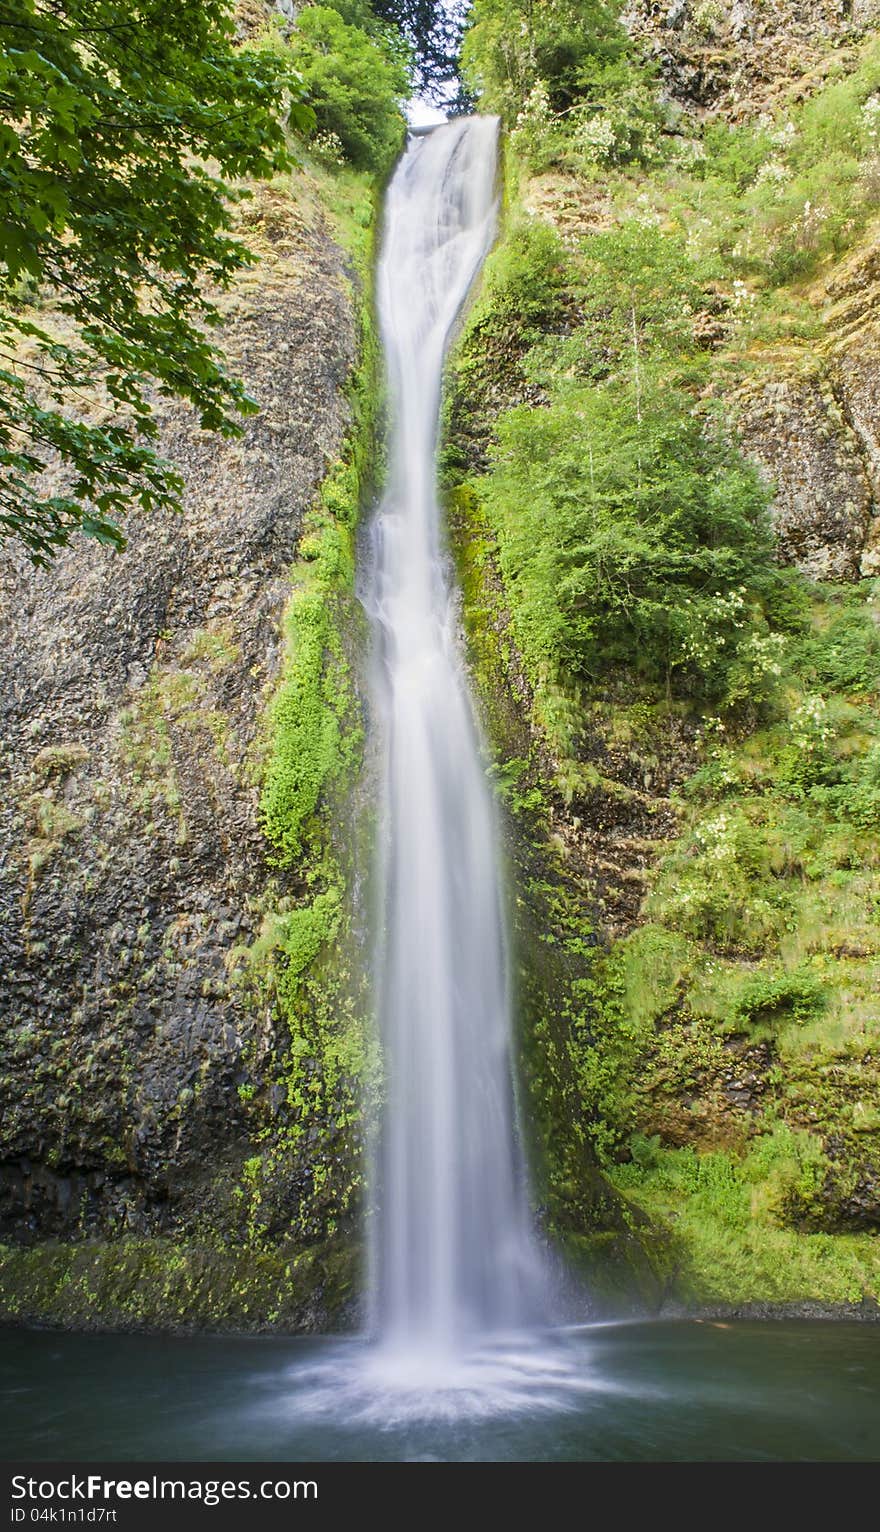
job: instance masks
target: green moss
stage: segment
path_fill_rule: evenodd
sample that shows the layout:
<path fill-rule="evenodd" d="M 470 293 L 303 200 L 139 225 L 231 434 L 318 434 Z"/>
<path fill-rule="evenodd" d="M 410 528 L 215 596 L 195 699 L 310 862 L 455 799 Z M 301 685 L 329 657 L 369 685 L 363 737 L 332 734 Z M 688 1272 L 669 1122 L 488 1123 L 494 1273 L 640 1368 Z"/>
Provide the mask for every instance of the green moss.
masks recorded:
<path fill-rule="evenodd" d="M 29 872 L 31 879 L 35 878 L 59 850 L 66 839 L 82 830 L 84 823 L 83 818 L 49 793 L 38 793 L 25 800 L 25 807 L 33 834 L 27 848 Z"/>
<path fill-rule="evenodd" d="M 317 1329 L 339 1320 L 356 1293 L 357 1262 L 354 1248 L 339 1241 L 319 1249 L 283 1248 L 269 1252 L 235 1251 L 208 1244 L 177 1244 L 163 1239 L 125 1239 L 110 1243 L 43 1244 L 32 1248 L 0 1247 L 0 1318 L 7 1323 L 36 1322 L 68 1328 L 140 1330 L 262 1330 Z"/>
<path fill-rule="evenodd" d="M 496 564 L 494 539 L 479 501 L 468 483 L 454 483 L 454 475 L 448 472 L 444 507 L 463 599 L 463 616 L 468 658 L 486 727 L 489 746 L 493 754 L 496 785 L 510 802 L 510 792 L 528 793 L 534 780 L 534 762 L 530 762 L 531 742 L 528 725 L 517 700 L 516 658 L 510 632 L 510 621 Z"/>
<path fill-rule="evenodd" d="M 230 719 L 222 709 L 210 706 L 206 699 L 206 681 L 223 675 L 238 659 L 238 648 L 227 624 L 208 625 L 192 635 L 180 657 L 163 657 L 155 662 L 145 685 L 121 713 L 120 755 L 127 770 L 128 788 L 137 807 L 145 816 L 164 806 L 176 823 L 178 844 L 185 845 L 189 834 L 175 764 L 175 736 L 190 741 L 195 737 L 226 771 L 235 774 L 238 769 L 228 750 Z"/>
<path fill-rule="evenodd" d="M 377 184 L 366 175 L 344 168 L 336 168 L 331 175 L 317 164 L 311 168 L 320 186 L 321 205 L 329 217 L 334 234 L 350 258 L 363 286 L 363 293 L 369 293 L 375 245 L 375 238 L 378 210 Z M 364 339 L 367 345 L 375 344 L 366 333 Z"/>
<path fill-rule="evenodd" d="M 614 1183 L 652 1218 L 669 1223 L 679 1250 L 680 1267 L 675 1279 L 676 1295 L 691 1303 L 801 1302 L 807 1300 L 837 1304 L 880 1298 L 880 1242 L 870 1233 L 843 1235 L 797 1231 L 783 1225 L 788 1205 L 814 1198 L 827 1169 L 820 1149 L 811 1136 L 781 1127 L 757 1140 L 743 1158 L 720 1152 L 699 1154 L 693 1149 L 663 1150 L 657 1141 L 635 1141 L 635 1159 L 611 1172 Z"/>
<path fill-rule="evenodd" d="M 361 509 L 375 481 L 380 364 L 378 340 L 368 293 L 373 248 L 375 188 L 366 177 L 349 174 L 319 177 L 322 197 L 329 205 L 336 233 L 346 242 L 358 276 L 352 294 L 360 326 L 358 362 L 345 387 L 353 418 L 341 458 L 330 467 L 301 533 L 290 601 L 285 616 L 285 652 L 281 681 L 271 705 L 269 720 L 270 743 L 261 771 L 260 819 L 279 865 L 290 865 L 304 854 L 308 858 L 324 838 L 315 811 L 345 782 L 351 783 L 363 739 L 356 720 L 349 651 L 352 632 L 359 627 L 359 610 L 354 599 L 355 534 Z"/>
<path fill-rule="evenodd" d="M 219 623 L 198 630 L 191 638 L 182 657 L 183 666 L 188 666 L 203 662 L 211 673 L 221 673 L 233 665 L 239 657 L 240 650 L 230 625 Z"/>
<path fill-rule="evenodd" d="M 77 741 L 42 748 L 33 760 L 32 769 L 38 778 L 50 780 L 57 778 L 64 778 L 89 758 L 88 748 Z"/>
<path fill-rule="evenodd" d="M 272 746 L 265 768 L 260 807 L 261 823 L 279 864 L 291 865 L 319 832 L 313 821 L 321 795 L 340 783 L 351 765 L 360 740 L 351 725 L 352 693 L 342 631 L 342 607 L 353 600 L 353 529 L 359 501 L 349 499 L 354 486 L 349 464 L 342 464 L 331 476 L 301 540 L 293 593 L 285 618 L 286 655 L 282 682 L 272 704 L 270 718 Z"/>

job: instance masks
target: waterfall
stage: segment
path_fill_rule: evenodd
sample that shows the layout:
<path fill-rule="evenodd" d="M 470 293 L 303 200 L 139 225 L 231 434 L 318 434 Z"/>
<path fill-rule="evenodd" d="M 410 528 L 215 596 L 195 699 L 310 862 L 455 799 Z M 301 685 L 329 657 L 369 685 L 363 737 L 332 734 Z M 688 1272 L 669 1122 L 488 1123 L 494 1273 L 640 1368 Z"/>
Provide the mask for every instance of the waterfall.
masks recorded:
<path fill-rule="evenodd" d="M 497 122 L 487 117 L 453 121 L 411 141 L 388 189 L 378 280 L 378 309 L 389 384 L 389 471 L 386 491 L 376 514 L 366 604 L 374 622 L 376 709 L 384 757 L 379 864 L 382 906 L 377 988 L 385 1063 L 385 1095 L 376 1159 L 378 1188 L 373 1243 L 373 1306 L 380 1340 L 391 1349 L 450 1355 L 479 1338 L 521 1325 L 531 1310 L 536 1283 L 512 1086 L 510 1006 L 498 835 L 459 643 L 455 588 L 443 543 L 435 478 L 443 363 L 451 332 L 495 234 Z"/>

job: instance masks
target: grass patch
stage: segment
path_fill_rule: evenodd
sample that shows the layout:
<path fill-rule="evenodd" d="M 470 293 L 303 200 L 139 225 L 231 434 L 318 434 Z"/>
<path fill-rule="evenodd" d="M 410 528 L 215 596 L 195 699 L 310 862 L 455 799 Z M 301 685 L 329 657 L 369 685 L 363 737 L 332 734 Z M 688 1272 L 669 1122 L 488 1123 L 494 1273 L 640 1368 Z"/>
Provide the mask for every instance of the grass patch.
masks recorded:
<path fill-rule="evenodd" d="M 880 1243 L 870 1234 L 805 1233 L 781 1226 L 780 1218 L 790 1200 L 813 1196 L 825 1170 L 821 1150 L 810 1136 L 781 1128 L 760 1138 L 742 1159 L 720 1152 L 699 1154 L 691 1147 L 665 1151 L 656 1140 L 635 1139 L 631 1163 L 611 1171 L 612 1182 L 648 1214 L 672 1226 L 683 1254 L 675 1286 L 685 1300 L 695 1303 L 802 1302 L 853 1303 L 880 1296 Z"/>

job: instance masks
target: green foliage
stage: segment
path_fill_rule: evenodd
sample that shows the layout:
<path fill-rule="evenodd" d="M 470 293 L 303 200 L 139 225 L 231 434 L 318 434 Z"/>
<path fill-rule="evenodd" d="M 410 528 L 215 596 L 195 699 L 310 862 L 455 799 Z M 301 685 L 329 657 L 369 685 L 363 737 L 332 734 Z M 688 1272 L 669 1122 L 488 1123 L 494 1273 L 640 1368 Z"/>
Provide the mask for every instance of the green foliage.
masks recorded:
<path fill-rule="evenodd" d="M 476 0 L 463 50 L 464 75 L 487 109 L 499 113 L 510 126 L 532 92 L 543 86 L 553 113 L 567 110 L 602 79 L 604 69 L 625 59 L 629 40 L 619 22 L 617 5 L 596 0 L 584 5 L 576 0 L 547 0 L 537 7 L 514 0 Z"/>
<path fill-rule="evenodd" d="M 118 547 L 125 541 L 115 519 L 129 506 L 178 508 L 182 481 L 150 446 L 158 431 L 146 390 L 191 401 L 202 428 L 235 434 L 237 416 L 255 409 L 240 383 L 227 375 L 206 331 L 220 317 L 206 290 L 209 283 L 225 287 L 250 256 L 230 234 L 229 202 L 244 194 L 229 183 L 270 174 L 290 164 L 282 118 L 303 132 L 311 121 L 300 81 L 285 63 L 272 55 L 234 47 L 231 8 L 226 0 L 183 0 L 171 10 L 159 0 L 8 0 L 3 9 L 0 42 L 0 128 L 2 264 L 0 268 L 0 526 L 23 540 L 34 562 L 45 564 L 76 528 Z M 100 383 L 110 407 L 105 421 L 78 418 L 79 396 Z M 39 291 L 55 303 L 64 323 L 37 319 L 20 304 L 24 293 Z M 37 477 L 47 463 L 60 462 L 59 486 L 45 488 Z"/>
<path fill-rule="evenodd" d="M 595 961 L 590 979 L 582 986 L 580 1023 L 573 1058 L 593 1144 L 604 1163 L 613 1163 L 639 1120 L 639 1097 L 646 1059 L 655 1031 L 662 1020 L 674 1014 L 687 983 L 690 951 L 680 935 L 647 924 Z"/>
<path fill-rule="evenodd" d="M 530 771 L 530 763 L 522 758 L 514 757 L 489 768 L 489 777 L 511 813 L 515 815 L 537 811 L 544 807 L 544 797 L 539 787 L 527 785 Z"/>
<path fill-rule="evenodd" d="M 485 317 L 502 329 L 516 326 L 518 344 L 524 349 L 542 336 L 561 314 L 565 300 L 565 264 L 564 249 L 557 233 L 546 222 L 515 222 L 503 243 L 495 253 L 486 270 L 482 300 L 475 314 L 475 324 Z"/>
<path fill-rule="evenodd" d="M 876 722 L 873 599 L 870 591 L 828 591 L 816 605 L 814 624 L 778 651 L 774 721 L 738 745 L 718 725 L 708 733 L 704 764 L 683 789 L 689 812 L 679 841 L 661 863 L 647 905 L 655 916 L 684 932 L 732 951 L 764 952 L 795 941 L 798 931 L 809 930 L 815 944 L 829 914 L 844 896 L 832 892 L 831 882 L 877 866 L 874 836 L 880 821 L 880 741 Z M 849 907 L 848 920 L 861 927 L 867 915 Z M 812 689 L 824 677 L 825 691 Z M 827 684 L 833 676 L 839 691 Z"/>
<path fill-rule="evenodd" d="M 880 46 L 871 38 L 864 46 L 855 68 L 842 77 L 835 70 L 822 88 L 774 119 L 731 126 L 716 122 L 708 126 L 694 171 L 708 191 L 717 224 L 726 226 L 725 243 L 740 268 L 777 286 L 797 281 L 813 273 L 824 256 L 842 254 L 878 206 L 880 155 Z"/>
<path fill-rule="evenodd" d="M 806 749 L 781 742 L 792 734 L 788 720 L 759 738 L 764 751 L 759 757 L 735 756 L 718 779 L 704 771 L 696 778 L 700 807 L 691 813 L 680 838 L 661 862 L 646 907 L 670 926 L 730 951 L 765 953 L 790 940 L 802 923 L 810 929 L 828 898 L 834 908 L 833 881 L 861 867 L 875 869 L 878 860 L 873 838 L 878 822 L 878 749 L 869 736 L 840 736 L 819 756 Z"/>
<path fill-rule="evenodd" d="M 366 1045 L 361 1019 L 353 1002 L 346 956 L 351 945 L 345 861 L 337 848 L 333 819 L 343 795 L 351 791 L 359 762 L 362 737 L 346 655 L 354 568 L 354 536 L 361 486 L 356 466 L 360 453 L 352 442 L 347 456 L 327 478 L 300 549 L 296 587 L 286 615 L 287 649 L 282 681 L 269 715 L 271 749 L 264 768 L 259 814 L 276 864 L 293 872 L 300 891 L 295 901 L 283 899 L 267 917 L 256 945 L 242 954 L 244 978 L 260 1004 L 274 1003 L 283 1027 L 276 1063 L 278 1092 L 286 1103 L 285 1120 L 262 1127 L 266 1178 L 276 1185 L 286 1166 L 308 1152 L 303 1169 L 309 1191 L 285 1216 L 306 1238 L 330 1231 L 349 1204 L 360 1181 L 354 1144 L 360 1118 L 356 1084 L 366 1076 Z M 248 1239 L 258 1242 L 276 1214 L 264 1188 L 255 1188 L 247 1197 Z"/>
<path fill-rule="evenodd" d="M 712 697 L 723 697 L 734 661 L 753 632 L 765 632 L 782 576 L 773 566 L 766 491 L 755 473 L 722 436 L 705 428 L 684 397 L 646 384 L 639 389 L 567 390 L 547 409 L 515 409 L 499 420 L 494 472 L 480 488 L 496 533 L 504 576 L 517 591 L 516 627 L 534 674 L 572 681 L 598 674 L 609 665 L 626 664 L 648 679 Z"/>
<path fill-rule="evenodd" d="M 777 841 L 776 826 L 767 822 L 767 815 L 748 805 L 721 808 L 699 817 L 690 833 L 662 860 L 654 888 L 647 901 L 646 911 L 679 931 L 714 944 L 719 950 L 756 954 L 775 946 L 793 918 L 792 889 L 786 880 L 774 875 L 772 864 Z M 792 849 L 783 842 L 782 854 L 791 869 Z"/>
<path fill-rule="evenodd" d="M 343 749 L 346 718 L 351 705 L 347 667 L 333 605 L 339 590 L 347 587 L 353 575 L 351 532 L 329 517 L 318 518 L 301 548 L 298 583 L 286 615 L 288 654 L 283 684 L 272 705 L 271 720 L 275 744 L 267 767 L 261 801 L 261 822 L 281 865 L 289 865 L 297 860 L 322 790 L 333 782 L 344 767 L 350 735 Z"/>
<path fill-rule="evenodd" d="M 473 483 L 495 537 L 518 645 L 536 692 L 542 724 L 564 755 L 571 750 L 572 722 L 562 698 L 610 671 L 628 668 L 644 683 L 681 696 L 757 706 L 776 688 L 783 634 L 803 628 L 805 603 L 800 580 L 775 566 L 766 487 L 710 414 L 698 412 L 684 386 L 702 378 L 706 359 L 695 341 L 695 322 L 710 307 L 717 264 L 696 259 L 679 233 L 659 239 L 654 225 L 633 217 L 566 250 L 555 231 L 543 223 L 512 220 L 508 235 L 488 264 L 482 295 L 471 317 L 455 367 L 455 389 L 466 413 L 484 393 L 488 406 L 506 369 L 512 393 L 525 386 L 540 390 L 540 407 L 521 405 L 498 416 L 488 453 L 492 472 Z"/>
<path fill-rule="evenodd" d="M 785 656 L 775 721 L 759 732 L 728 738 L 718 719 L 705 733 L 707 762 L 690 782 L 683 828 L 656 870 L 643 912 L 652 918 L 597 963 L 576 1061 L 586 1108 L 597 1118 L 593 1137 L 621 1187 L 632 1187 L 647 1209 L 678 1214 L 679 1198 L 687 1197 L 686 1243 L 717 1294 L 745 1281 L 745 1250 L 787 1244 L 803 1283 L 807 1248 L 792 1243 L 793 1230 L 858 1227 L 859 1187 L 871 1184 L 877 1155 L 877 1120 L 868 1105 L 875 1093 L 878 873 L 876 822 L 877 729 L 873 706 L 796 689 L 794 672 L 807 660 L 812 673 L 821 668 L 823 642 L 831 647 L 830 665 L 863 685 L 862 668 L 850 665 L 842 641 L 871 610 L 862 592 L 819 592 L 813 628 L 792 642 Z M 730 1248 L 720 1229 L 726 1214 L 717 1197 L 702 1203 L 689 1177 L 705 1178 L 708 1160 L 729 1184 L 743 1227 Z M 731 1083 L 755 1090 L 742 1115 L 727 1093 Z M 632 1132 L 632 1169 L 613 1170 Z M 826 1161 L 819 1139 L 803 1136 L 804 1126 L 835 1144 Z M 768 1132 L 737 1167 L 755 1129 Z M 669 1151 L 684 1140 L 694 1144 L 688 1158 Z M 734 1148 L 722 1157 L 706 1155 L 719 1141 Z M 801 1148 L 774 1157 L 784 1140 Z"/>
<path fill-rule="evenodd" d="M 714 301 L 707 285 L 718 275 L 718 262 L 696 259 L 683 232 L 674 229 L 659 237 L 655 224 L 633 215 L 614 228 L 588 236 L 579 246 L 576 260 L 569 259 L 567 273 L 580 323 L 565 337 L 535 347 L 529 362 L 529 373 L 544 384 L 563 374 L 596 383 L 620 373 L 631 378 L 636 365 L 649 360 L 653 368 L 686 379 L 692 376 L 699 353 L 694 334 L 694 319 Z"/>
<path fill-rule="evenodd" d="M 823 987 L 815 973 L 805 970 L 777 975 L 761 973 L 746 982 L 738 996 L 733 1011 L 734 1024 L 743 1023 L 753 1030 L 756 1026 L 771 1027 L 792 1022 L 800 1023 L 814 1019 L 825 1007 L 826 999 Z"/>
<path fill-rule="evenodd" d="M 306 1240 L 328 1237 L 350 1210 L 363 1178 L 360 1164 L 362 1093 L 370 1078 L 372 1063 L 357 984 L 348 964 L 354 947 L 343 863 L 328 852 L 320 863 L 312 859 L 305 872 L 309 891 L 289 909 L 287 899 L 266 918 L 256 943 L 241 954 L 240 982 L 257 1005 L 275 1007 L 278 1026 L 273 1054 L 261 1062 L 260 1077 L 271 1081 L 272 1107 L 254 1093 L 243 1098 L 252 1119 L 252 1133 L 261 1153 L 243 1166 L 240 1198 L 248 1243 L 262 1249 L 280 1229 Z M 295 1177 L 295 1198 L 290 1194 L 291 1176 Z"/>
<path fill-rule="evenodd" d="M 512 132 L 516 149 L 535 170 L 557 163 L 580 167 L 645 163 L 656 157 L 665 116 L 654 87 L 653 71 L 644 63 L 620 21 L 617 0 L 590 0 L 589 5 L 568 0 L 547 0 L 538 7 L 518 0 L 476 0 L 463 49 L 464 77 L 487 109 L 499 113 Z"/>
<path fill-rule="evenodd" d="M 725 1152 L 699 1153 L 688 1147 L 673 1150 L 661 1148 L 658 1139 L 637 1135 L 630 1140 L 631 1161 L 610 1171 L 613 1183 L 649 1215 L 673 1221 L 682 1261 L 677 1288 L 686 1301 L 701 1303 L 783 1302 L 810 1299 L 832 1303 L 859 1303 L 865 1296 L 876 1298 L 880 1289 L 880 1249 L 871 1234 L 847 1235 L 805 1234 L 780 1223 L 789 1204 L 811 1205 L 827 1172 L 828 1163 L 815 1137 L 780 1126 L 757 1139 L 744 1157 Z"/>
<path fill-rule="evenodd" d="M 702 139 L 703 156 L 699 162 L 700 171 L 707 177 L 715 177 L 741 192 L 752 183 L 772 152 L 773 142 L 770 131 L 766 128 L 757 128 L 751 124 L 734 126 L 721 119 L 708 122 Z"/>
<path fill-rule="evenodd" d="M 865 582 L 860 589 L 833 593 L 829 610 L 822 617 L 822 625 L 807 632 L 800 641 L 796 661 L 799 672 L 813 688 L 868 696 L 880 692 L 880 627 L 874 617 L 871 602 L 873 588 L 871 582 Z"/>
<path fill-rule="evenodd" d="M 311 5 L 301 10 L 287 44 L 275 43 L 277 48 L 288 56 L 303 81 L 315 119 L 315 145 L 325 152 L 335 144 L 352 167 L 386 175 L 403 145 L 404 133 L 403 104 L 410 92 L 408 57 L 399 33 L 389 27 L 378 29 L 366 5 Z"/>
<path fill-rule="evenodd" d="M 876 831 L 880 826 L 880 740 L 866 752 L 861 762 L 861 768 L 850 774 L 850 780 L 841 784 L 833 795 L 829 795 L 832 802 L 851 818 L 854 823 L 862 829 Z"/>
<path fill-rule="evenodd" d="M 378 344 L 371 313 L 360 286 L 368 280 L 372 258 L 374 195 L 367 177 L 349 172 L 331 179 L 325 171 L 325 194 L 338 236 L 346 243 L 358 274 L 354 296 L 360 322 L 359 361 L 346 386 L 352 410 L 352 426 L 340 459 L 329 468 L 301 534 L 290 601 L 285 614 L 285 656 L 281 682 L 268 712 L 269 752 L 263 769 L 260 820 L 278 865 L 292 868 L 303 860 L 320 863 L 327 843 L 327 816 L 334 792 L 350 779 L 361 751 L 362 733 L 357 717 L 347 646 L 354 609 L 355 536 L 361 507 L 375 474 L 375 429 L 378 389 Z"/>

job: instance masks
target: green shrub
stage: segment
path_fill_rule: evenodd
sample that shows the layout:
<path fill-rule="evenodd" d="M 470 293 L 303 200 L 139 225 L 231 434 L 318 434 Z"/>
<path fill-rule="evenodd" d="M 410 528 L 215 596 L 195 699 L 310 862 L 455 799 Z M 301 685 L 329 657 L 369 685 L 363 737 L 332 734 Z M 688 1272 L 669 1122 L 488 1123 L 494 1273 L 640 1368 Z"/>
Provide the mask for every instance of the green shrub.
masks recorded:
<path fill-rule="evenodd" d="M 774 846 L 771 839 L 772 830 L 757 813 L 754 822 L 740 804 L 705 813 L 660 864 L 655 884 L 646 902 L 647 914 L 682 933 L 730 953 L 763 953 L 776 945 L 789 920 L 793 906 L 793 893 L 787 882 L 774 871 Z"/>
<path fill-rule="evenodd" d="M 499 113 L 511 126 L 533 90 L 543 86 L 552 113 L 564 112 L 589 92 L 608 65 L 622 61 L 630 50 L 629 40 L 618 19 L 618 5 L 600 0 L 546 0 L 537 8 L 526 0 L 476 0 L 463 50 L 463 68 L 468 85 L 479 95 L 484 108 Z"/>
<path fill-rule="evenodd" d="M 733 1021 L 751 1028 L 757 1027 L 774 1029 L 789 1022 L 801 1023 L 811 1020 L 825 1008 L 826 999 L 822 986 L 814 974 L 806 970 L 780 975 L 761 973 L 746 983 L 735 1002 Z"/>
<path fill-rule="evenodd" d="M 880 742 L 876 742 L 867 751 L 851 765 L 845 779 L 823 794 L 813 793 L 842 820 L 848 820 L 858 828 L 868 831 L 880 828 Z"/>
<path fill-rule="evenodd" d="M 748 635 L 765 630 L 777 591 L 789 579 L 774 567 L 765 488 L 756 474 L 722 436 L 704 427 L 685 396 L 643 384 L 604 390 L 568 390 L 547 409 L 514 408 L 499 420 L 494 472 L 479 487 L 498 538 L 502 570 L 517 599 L 515 617 L 523 650 L 536 677 L 578 680 L 619 664 L 687 695 L 724 696 L 731 667 Z"/>
<path fill-rule="evenodd" d="M 877 166 L 880 147 L 880 46 L 872 39 L 864 48 L 857 67 L 842 79 L 833 75 L 820 90 L 773 121 L 762 119 L 759 126 L 712 123 L 705 129 L 702 155 L 694 167 L 695 174 L 711 185 L 715 216 L 720 227 L 727 222 L 730 253 L 739 265 L 778 286 L 811 276 L 823 256 L 844 252 L 877 204 Z"/>
<path fill-rule="evenodd" d="M 580 323 L 562 338 L 554 336 L 534 349 L 527 370 L 532 379 L 545 385 L 566 376 L 593 382 L 602 381 L 620 371 L 629 378 L 638 362 L 674 369 L 675 376 L 690 375 L 698 352 L 694 339 L 694 316 L 712 301 L 706 285 L 716 274 L 716 265 L 696 264 L 683 233 L 676 230 L 659 237 L 654 223 L 632 215 L 610 230 L 590 235 L 579 244 L 576 258 L 568 257 L 568 277 L 572 290 L 570 305 L 577 312 Z"/>
<path fill-rule="evenodd" d="M 773 146 L 770 133 L 765 129 L 756 129 L 750 125 L 734 125 L 716 119 L 708 124 L 703 135 L 704 156 L 697 163 L 696 169 L 699 176 L 718 178 L 741 191 L 753 183 L 760 169 L 769 159 Z"/>
<path fill-rule="evenodd" d="M 862 595 L 844 591 L 842 598 L 836 591 L 832 596 L 838 605 L 822 628 L 807 634 L 798 646 L 796 658 L 800 673 L 819 688 L 848 693 L 871 694 L 880 690 L 880 628 L 874 619 L 869 605 Z M 846 604 L 839 608 L 842 599 Z"/>
<path fill-rule="evenodd" d="M 873 745 L 864 758 L 862 770 L 855 784 L 849 804 L 850 813 L 856 824 L 863 828 L 877 828 L 880 824 L 880 743 Z"/>
<path fill-rule="evenodd" d="M 558 234 L 546 223 L 534 221 L 514 224 L 487 267 L 481 312 L 490 311 L 494 327 L 516 326 L 518 345 L 524 349 L 539 339 L 559 319 L 565 304 L 565 252 Z"/>
<path fill-rule="evenodd" d="M 310 5 L 300 10 L 295 27 L 286 43 L 277 29 L 264 42 L 264 46 L 287 51 L 306 87 L 308 101 L 316 116 L 312 142 L 318 149 L 344 157 L 351 166 L 381 175 L 387 173 L 403 146 L 405 126 L 401 108 L 410 91 L 408 56 L 396 30 L 377 24 L 365 4 L 341 2 L 338 6 Z"/>
<path fill-rule="evenodd" d="M 637 48 L 620 23 L 618 1 L 545 0 L 537 7 L 522 0 L 476 0 L 463 49 L 464 77 L 485 108 L 499 113 L 514 133 L 515 148 L 535 170 L 557 162 L 578 168 L 648 162 L 658 153 L 660 127 L 666 116 L 655 87 L 653 71 L 641 60 Z"/>

